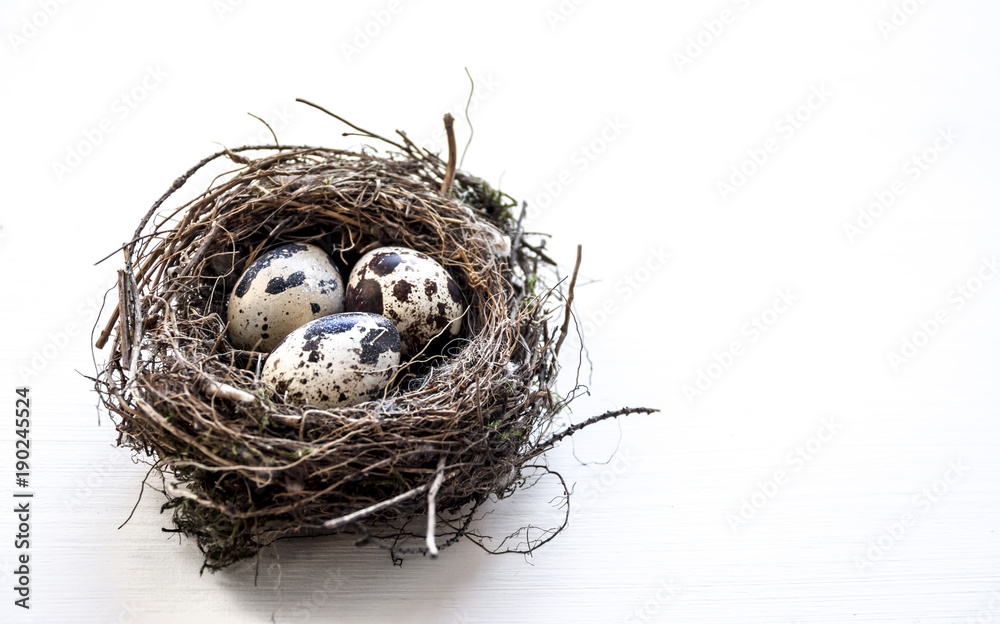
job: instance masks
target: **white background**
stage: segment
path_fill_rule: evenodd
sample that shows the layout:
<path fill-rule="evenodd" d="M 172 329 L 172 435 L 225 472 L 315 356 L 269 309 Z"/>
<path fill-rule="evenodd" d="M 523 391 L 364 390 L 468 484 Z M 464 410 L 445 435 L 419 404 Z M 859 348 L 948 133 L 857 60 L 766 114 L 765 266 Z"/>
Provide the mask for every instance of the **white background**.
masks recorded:
<path fill-rule="evenodd" d="M 6 622 L 818 622 L 952 623 L 1000 621 L 999 282 L 986 262 L 1000 254 L 997 172 L 1000 6 L 969 0 L 582 2 L 383 0 L 347 3 L 190 0 L 162 3 L 7 0 L 0 5 L 2 376 L 1 392 L 13 412 L 15 386 L 31 386 L 33 427 L 30 613 L 14 607 L 14 514 L 0 512 L 0 620 Z M 114 447 L 115 433 L 82 375 L 92 371 L 89 325 L 122 257 L 92 266 L 128 238 L 144 211 L 184 169 L 217 148 L 270 139 L 249 111 L 268 120 L 283 142 L 356 147 L 337 121 L 293 101 L 304 96 L 384 135 L 398 128 L 433 147 L 443 112 L 461 113 L 469 90 L 464 66 L 476 77 L 475 134 L 464 168 L 533 203 L 532 228 L 553 234 L 551 254 L 570 266 L 577 242 L 585 248 L 578 309 L 594 366 L 590 395 L 574 405 L 573 420 L 629 404 L 659 407 L 662 413 L 594 427 L 550 454 L 550 464 L 577 485 L 569 528 L 532 557 L 489 556 L 468 543 L 394 569 L 386 554 L 336 539 L 286 544 L 262 554 L 256 586 L 252 563 L 202 577 L 196 545 L 163 533 L 162 496 L 149 490 L 123 530 L 146 470 Z M 548 492 L 538 490 L 503 502 L 480 529 L 492 534 L 552 518 Z M 0 427 L 0 497 L 14 489 L 12 418 Z M 751 174 L 729 193 L 735 166 Z M 908 339 L 917 346 L 893 364 Z"/>

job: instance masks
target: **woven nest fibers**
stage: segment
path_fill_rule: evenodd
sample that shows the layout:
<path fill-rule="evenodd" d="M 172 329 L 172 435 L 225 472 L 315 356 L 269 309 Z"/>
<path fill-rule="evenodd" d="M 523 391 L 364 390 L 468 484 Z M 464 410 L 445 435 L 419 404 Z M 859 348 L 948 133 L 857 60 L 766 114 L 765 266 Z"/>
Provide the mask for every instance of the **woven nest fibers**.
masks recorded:
<path fill-rule="evenodd" d="M 360 541 L 392 548 L 394 559 L 404 552 L 431 553 L 463 537 L 477 538 L 470 525 L 481 504 L 506 496 L 527 482 L 526 468 L 553 445 L 591 422 L 639 410 L 621 409 L 560 430 L 552 420 L 574 395 L 556 396 L 557 351 L 572 324 L 567 300 L 573 294 L 544 252 L 544 239 L 529 243 L 511 212 L 517 204 L 476 178 L 455 171 L 435 155 L 420 151 L 406 141 L 384 156 L 313 147 L 251 146 L 214 153 L 180 177 L 146 214 L 131 241 L 124 246 L 125 266 L 118 278 L 119 302 L 97 345 L 110 347 L 106 365 L 95 374 L 95 387 L 119 430 L 119 442 L 144 455 L 161 476 L 176 530 L 195 539 L 212 571 L 256 554 L 262 547 L 284 537 L 355 531 Z M 345 271 L 366 251 L 382 245 L 400 245 L 425 253 L 447 268 L 468 304 L 458 338 L 438 341 L 408 361 L 378 398 L 345 408 L 321 409 L 287 402 L 259 378 L 266 354 L 234 348 L 227 335 L 226 300 L 246 266 L 273 247 L 292 242 L 320 245 Z M 231 159 L 235 169 L 179 208 L 164 208 L 165 201 L 208 162 Z M 523 546 L 532 549 L 562 529 L 557 527 Z M 408 548 L 406 538 L 419 536 L 424 546 Z"/>

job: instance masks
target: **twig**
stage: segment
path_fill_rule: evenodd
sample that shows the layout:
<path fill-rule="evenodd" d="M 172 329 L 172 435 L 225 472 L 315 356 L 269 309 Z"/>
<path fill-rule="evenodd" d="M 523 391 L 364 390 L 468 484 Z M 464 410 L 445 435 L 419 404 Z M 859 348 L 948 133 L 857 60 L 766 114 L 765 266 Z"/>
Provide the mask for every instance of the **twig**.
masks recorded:
<path fill-rule="evenodd" d="M 534 252 L 539 258 L 541 260 L 547 264 L 554 266 L 558 264 L 557 262 L 545 254 L 541 247 L 536 246 L 529 243 L 527 241 L 521 240 L 521 245 L 526 248 Z M 521 234 L 523 238 L 523 232 Z"/>
<path fill-rule="evenodd" d="M 652 408 L 622 408 L 622 409 L 610 411 L 600 415 L 592 417 L 580 423 L 573 425 L 562 431 L 554 435 L 546 441 L 539 444 L 536 448 L 536 455 L 541 453 L 550 448 L 560 441 L 593 424 L 607 419 L 630 414 L 646 414 L 657 413 L 661 410 Z"/>
<path fill-rule="evenodd" d="M 122 245 L 101 259 L 95 262 L 93 266 L 97 266 L 110 258 L 119 252 L 126 250 L 130 246 L 144 239 L 151 238 L 162 234 L 162 232 L 154 232 L 136 237 L 130 241 Z"/>
<path fill-rule="evenodd" d="M 443 118 L 448 140 L 448 147 L 449 153 L 446 174 L 441 187 L 441 193 L 446 196 L 449 194 L 455 173 L 457 160 L 457 150 L 454 129 L 454 118 L 450 113 L 446 113 Z"/>
<path fill-rule="evenodd" d="M 445 457 L 443 454 L 438 463 L 437 469 L 428 494 L 427 530 L 426 537 L 426 541 L 428 553 L 432 559 L 438 557 L 438 548 L 435 541 L 436 505 L 436 497 L 444 476 Z"/>
<path fill-rule="evenodd" d="M 555 347 L 554 353 L 557 357 L 561 347 L 569 331 L 572 311 L 571 308 L 574 297 L 574 289 L 577 279 L 582 257 L 582 245 L 578 245 L 575 264 L 571 280 L 569 284 L 567 298 L 565 305 L 565 316 L 563 324 L 560 331 L 560 335 Z"/>
<path fill-rule="evenodd" d="M 136 381 L 136 373 L 138 369 L 139 359 L 141 348 L 141 343 L 145 317 L 142 310 L 142 304 L 134 276 L 131 271 L 130 261 L 125 264 L 129 270 L 125 276 L 125 293 L 132 292 L 134 307 L 132 311 L 133 330 L 132 343 L 130 347 L 131 351 L 131 362 L 129 368 L 129 381 L 125 388 L 126 393 Z"/>
<path fill-rule="evenodd" d="M 277 138 L 276 134 L 272 128 L 265 120 L 258 116 L 248 112 L 247 114 L 253 117 L 265 125 L 270 132 L 275 142 L 275 146 L 281 145 Z"/>
<path fill-rule="evenodd" d="M 140 491 L 136 501 L 130 513 L 123 523 L 118 528 L 120 531 L 132 518 L 140 503 L 146 486 L 146 482 L 153 471 L 157 469 L 159 462 L 151 463 L 150 467 L 145 476 L 140 487 Z"/>
<path fill-rule="evenodd" d="M 204 390 L 209 394 L 215 397 L 219 397 L 243 403 L 251 403 L 256 401 L 257 397 L 250 393 L 236 388 L 227 384 L 217 382 L 206 374 L 202 374 L 201 378 Z"/>
<path fill-rule="evenodd" d="M 121 348 L 121 355 L 123 362 L 129 361 L 131 352 L 130 345 L 127 338 L 129 313 L 127 308 L 128 302 L 125 281 L 125 272 L 120 269 L 117 273 L 117 288 L 119 295 L 118 305 L 116 307 L 117 316 L 122 319 L 122 327 L 120 344 Z M 102 334 L 102 339 L 106 341 L 108 337 Z"/>
<path fill-rule="evenodd" d="M 296 98 L 296 101 L 311 106 L 337 119 L 343 123 L 360 132 L 367 136 L 381 140 L 402 150 L 407 151 L 405 147 L 396 142 L 361 128 L 330 111 L 323 107 L 302 98 Z"/>
<path fill-rule="evenodd" d="M 329 529 L 338 529 L 370 515 L 391 507 L 397 504 L 413 498 L 426 491 L 430 488 L 431 483 L 426 483 L 394 497 L 380 501 L 380 502 L 363 509 L 356 511 L 341 517 L 329 520 L 323 523 L 323 527 Z"/>

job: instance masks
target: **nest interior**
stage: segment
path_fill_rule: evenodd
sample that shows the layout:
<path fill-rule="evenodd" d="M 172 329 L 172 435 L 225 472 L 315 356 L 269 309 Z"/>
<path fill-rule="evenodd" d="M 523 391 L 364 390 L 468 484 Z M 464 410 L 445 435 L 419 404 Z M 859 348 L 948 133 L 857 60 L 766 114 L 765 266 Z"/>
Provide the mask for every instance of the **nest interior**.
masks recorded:
<path fill-rule="evenodd" d="M 213 570 L 250 556 L 278 538 L 353 529 L 362 540 L 386 545 L 399 555 L 406 536 L 423 535 L 427 545 L 408 551 L 432 553 L 466 535 L 477 509 L 491 497 L 503 497 L 524 483 L 524 468 L 559 441 L 590 422 L 637 410 L 619 410 L 557 431 L 553 419 L 576 392 L 556 396 L 557 354 L 571 323 L 565 283 L 544 252 L 544 241 L 528 242 L 515 215 L 516 201 L 422 150 L 405 140 L 386 155 L 303 146 L 251 146 L 214 153 L 180 177 L 144 216 L 132 241 L 124 246 L 125 268 L 118 273 L 118 304 L 97 345 L 111 344 L 107 362 L 95 377 L 96 389 L 119 430 L 119 442 L 147 455 L 162 479 L 176 530 L 193 537 Z M 460 337 L 418 357 L 376 400 L 349 407 L 323 410 L 285 403 L 258 379 L 264 354 L 234 349 L 226 336 L 226 298 L 245 267 L 267 250 L 288 242 L 312 242 L 329 250 L 344 272 L 366 250 L 383 245 L 400 245 L 424 252 L 444 265 L 462 289 L 468 305 Z M 165 202 L 208 162 L 229 159 L 235 168 L 179 207 L 166 209 Z M 424 532 L 411 529 L 423 519 L 429 521 Z"/>

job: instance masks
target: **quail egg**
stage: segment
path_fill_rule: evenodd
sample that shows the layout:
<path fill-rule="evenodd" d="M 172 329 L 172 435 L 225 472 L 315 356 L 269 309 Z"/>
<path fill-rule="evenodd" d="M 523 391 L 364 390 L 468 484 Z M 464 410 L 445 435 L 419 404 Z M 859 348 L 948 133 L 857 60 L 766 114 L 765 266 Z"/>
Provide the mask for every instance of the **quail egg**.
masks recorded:
<path fill-rule="evenodd" d="M 400 337 L 392 323 L 384 317 L 367 313 L 340 313 L 313 320 L 290 333 L 268 356 L 261 373 L 262 380 L 274 387 L 278 394 L 290 402 L 328 408 L 348 406 L 378 397 L 395 373 L 400 361 Z"/>
<path fill-rule="evenodd" d="M 272 350 L 281 340 L 295 329 L 312 320 L 335 313 L 343 312 L 345 299 L 343 278 L 328 254 L 315 244 L 287 244 L 267 252 L 246 269 L 229 298 L 228 305 L 228 331 L 231 341 L 237 348 L 267 352 Z"/>
<path fill-rule="evenodd" d="M 346 296 L 347 311 L 368 312 L 384 315 L 394 323 L 401 337 L 403 355 L 411 355 L 421 350 L 427 343 L 440 334 L 453 337 L 459 335 L 465 306 L 461 291 L 443 266 L 426 254 L 401 246 L 389 246 L 375 249 L 362 256 L 350 273 Z"/>

